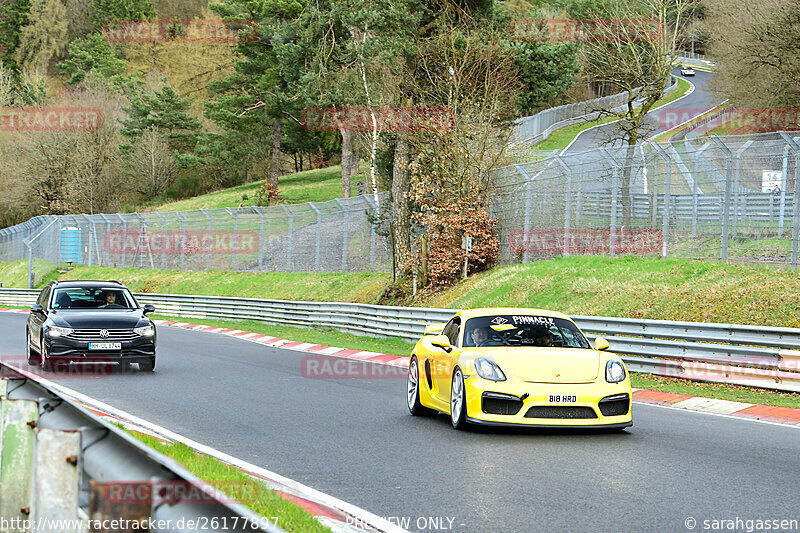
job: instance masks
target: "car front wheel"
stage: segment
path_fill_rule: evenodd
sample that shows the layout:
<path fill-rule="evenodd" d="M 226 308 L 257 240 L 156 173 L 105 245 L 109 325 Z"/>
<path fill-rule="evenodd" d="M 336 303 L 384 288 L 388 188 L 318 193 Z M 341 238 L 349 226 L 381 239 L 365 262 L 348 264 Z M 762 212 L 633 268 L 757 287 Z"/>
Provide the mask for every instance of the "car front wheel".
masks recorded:
<path fill-rule="evenodd" d="M 145 361 L 141 361 L 138 363 L 140 371 L 145 372 L 152 372 L 155 367 L 155 356 Z"/>
<path fill-rule="evenodd" d="M 409 367 L 407 382 L 407 404 L 409 411 L 412 415 L 418 416 L 430 414 L 432 410 L 423 406 L 420 401 L 419 382 L 420 384 L 419 368 L 416 356 L 412 356 Z"/>
<path fill-rule="evenodd" d="M 26 329 L 26 346 L 27 362 L 29 366 L 38 366 L 40 361 L 39 360 L 39 354 L 34 351 L 32 347 L 31 336 L 30 331 Z"/>
<path fill-rule="evenodd" d="M 40 364 L 43 371 L 52 371 L 52 365 L 51 361 L 47 352 L 47 347 L 43 338 L 40 341 Z"/>
<path fill-rule="evenodd" d="M 451 390 L 451 421 L 453 428 L 458 430 L 463 429 L 466 425 L 466 399 L 463 375 L 460 368 L 457 367 L 453 375 Z"/>

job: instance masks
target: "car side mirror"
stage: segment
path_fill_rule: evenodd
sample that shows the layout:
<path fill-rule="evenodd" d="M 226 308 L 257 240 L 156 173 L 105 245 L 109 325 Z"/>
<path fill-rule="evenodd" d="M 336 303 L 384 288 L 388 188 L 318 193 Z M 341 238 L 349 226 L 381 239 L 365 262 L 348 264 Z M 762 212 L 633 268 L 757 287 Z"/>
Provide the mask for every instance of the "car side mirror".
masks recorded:
<path fill-rule="evenodd" d="M 601 337 L 597 337 L 594 342 L 594 344 L 595 350 L 600 351 L 608 349 L 610 345 L 608 341 L 605 338 Z"/>
<path fill-rule="evenodd" d="M 38 314 L 43 316 L 46 315 L 45 311 L 41 305 L 37 303 L 32 306 L 31 305 L 30 312 L 34 314 Z"/>
<path fill-rule="evenodd" d="M 450 344 L 449 339 L 446 335 L 441 334 L 434 336 L 430 339 L 430 343 L 434 346 L 440 348 L 449 353 L 452 349 Z"/>
<path fill-rule="evenodd" d="M 143 314 L 146 315 L 155 312 L 156 308 L 153 304 L 145 304 L 143 307 Z"/>

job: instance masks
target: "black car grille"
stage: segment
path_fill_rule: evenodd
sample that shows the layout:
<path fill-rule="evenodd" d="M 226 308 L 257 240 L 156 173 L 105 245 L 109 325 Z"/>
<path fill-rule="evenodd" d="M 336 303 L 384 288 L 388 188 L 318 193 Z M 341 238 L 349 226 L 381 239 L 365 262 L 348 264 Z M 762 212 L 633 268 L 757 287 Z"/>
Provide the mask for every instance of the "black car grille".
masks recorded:
<path fill-rule="evenodd" d="M 599 405 L 599 409 L 604 416 L 615 416 L 627 414 L 630 408 L 630 400 L 629 395 L 626 393 L 606 397 L 600 400 Z"/>
<path fill-rule="evenodd" d="M 510 395 L 488 392 L 484 392 L 482 396 L 482 411 L 487 414 L 514 415 L 521 409 L 523 402 L 520 398 Z"/>
<path fill-rule="evenodd" d="M 584 406 L 533 406 L 525 413 L 525 418 L 538 418 L 561 419 L 596 419 L 597 415 L 592 408 Z"/>
<path fill-rule="evenodd" d="M 132 329 L 75 329 L 72 333 L 66 336 L 66 338 L 82 341 L 109 342 L 117 341 L 132 340 L 140 337 L 140 335 L 134 333 Z M 106 336 L 102 336 L 100 331 L 105 331 L 109 334 Z"/>

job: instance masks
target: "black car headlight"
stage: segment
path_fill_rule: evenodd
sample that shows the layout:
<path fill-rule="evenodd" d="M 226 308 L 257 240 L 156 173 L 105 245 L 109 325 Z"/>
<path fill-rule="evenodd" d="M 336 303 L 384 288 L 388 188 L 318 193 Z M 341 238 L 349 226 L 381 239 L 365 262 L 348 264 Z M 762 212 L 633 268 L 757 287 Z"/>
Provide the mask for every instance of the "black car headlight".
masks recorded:
<path fill-rule="evenodd" d="M 505 381 L 506 377 L 497 364 L 490 360 L 485 358 L 478 358 L 475 362 L 475 368 L 478 375 L 485 379 L 495 381 Z"/>
<path fill-rule="evenodd" d="M 148 325 L 146 326 L 134 328 L 134 333 L 143 336 L 153 336 L 155 332 L 155 329 L 153 325 Z"/>
<path fill-rule="evenodd" d="M 612 360 L 607 362 L 606 369 L 606 381 L 610 383 L 617 383 L 623 381 L 626 377 L 626 372 L 624 367 L 622 363 L 616 360 Z"/>
<path fill-rule="evenodd" d="M 45 334 L 49 337 L 54 338 L 69 335 L 73 333 L 73 329 L 64 327 L 51 326 L 45 329 Z"/>

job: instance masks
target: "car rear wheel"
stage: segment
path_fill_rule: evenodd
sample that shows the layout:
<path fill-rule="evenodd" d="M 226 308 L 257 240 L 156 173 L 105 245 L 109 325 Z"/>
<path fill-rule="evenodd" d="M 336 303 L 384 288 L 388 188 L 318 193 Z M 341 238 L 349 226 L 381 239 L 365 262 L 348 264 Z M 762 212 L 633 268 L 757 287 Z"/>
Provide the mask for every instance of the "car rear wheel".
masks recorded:
<path fill-rule="evenodd" d="M 145 372 L 153 372 L 155 365 L 155 356 L 145 361 L 141 361 L 138 363 L 140 371 Z"/>
<path fill-rule="evenodd" d="M 451 422 L 453 427 L 458 430 L 466 428 L 466 399 L 463 375 L 460 368 L 457 367 L 453 375 L 451 390 Z"/>
<path fill-rule="evenodd" d="M 420 401 L 419 382 L 420 384 L 418 362 L 416 356 L 412 356 L 409 367 L 407 382 L 407 404 L 410 414 L 417 416 L 432 414 L 432 410 L 422 405 Z"/>
<path fill-rule="evenodd" d="M 38 366 L 40 361 L 39 359 L 40 355 L 33 350 L 32 345 L 30 331 L 26 329 L 26 346 L 27 362 L 29 366 Z"/>

